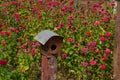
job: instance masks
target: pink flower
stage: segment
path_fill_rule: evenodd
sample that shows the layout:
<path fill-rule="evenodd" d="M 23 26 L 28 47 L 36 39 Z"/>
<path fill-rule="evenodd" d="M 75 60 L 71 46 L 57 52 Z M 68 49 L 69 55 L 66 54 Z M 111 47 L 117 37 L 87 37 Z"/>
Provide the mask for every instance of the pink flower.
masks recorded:
<path fill-rule="evenodd" d="M 105 54 L 110 54 L 111 52 L 111 50 L 110 49 L 106 49 L 105 52 Z"/>
<path fill-rule="evenodd" d="M 72 0 L 70 0 L 69 4 L 72 5 L 73 5 L 74 1 Z"/>
<path fill-rule="evenodd" d="M 100 22 L 99 21 L 95 21 L 94 24 L 96 25 L 100 25 Z"/>
<path fill-rule="evenodd" d="M 74 20 L 73 16 L 68 16 L 68 18 L 70 21 Z"/>
<path fill-rule="evenodd" d="M 35 45 L 35 43 L 34 42 L 30 42 L 30 46 Z"/>
<path fill-rule="evenodd" d="M 28 47 L 26 50 L 25 48 L 25 53 L 29 53 L 30 51 L 30 49 Z"/>
<path fill-rule="evenodd" d="M 36 48 L 33 47 L 32 50 L 34 52 L 36 52 Z"/>
<path fill-rule="evenodd" d="M 64 27 L 64 24 L 61 24 L 58 26 L 63 27 Z"/>
<path fill-rule="evenodd" d="M 92 41 L 91 43 L 90 41 L 90 46 L 95 47 L 96 46 L 96 42 Z"/>
<path fill-rule="evenodd" d="M 99 67 L 102 69 L 106 69 L 106 65 L 104 64 L 103 64 Z"/>
<path fill-rule="evenodd" d="M 26 48 L 26 44 L 24 44 L 20 46 L 20 48 L 25 49 Z"/>
<path fill-rule="evenodd" d="M 94 61 L 93 59 L 91 62 L 90 60 L 90 65 L 94 66 L 96 63 L 95 59 Z"/>
<path fill-rule="evenodd" d="M 75 47 L 78 48 L 80 45 L 80 43 L 75 43 Z"/>
<path fill-rule="evenodd" d="M 115 3 L 113 2 L 109 4 L 111 5 L 109 6 L 114 7 L 115 5 Z"/>
<path fill-rule="evenodd" d="M 96 50 L 96 47 L 92 47 L 91 50 L 94 51 Z"/>
<path fill-rule="evenodd" d="M 14 15 L 17 22 L 18 21 L 20 20 L 20 14 L 16 14 Z"/>
<path fill-rule="evenodd" d="M 87 31 L 86 34 L 86 36 L 90 37 L 91 36 L 91 32 L 89 31 Z"/>
<path fill-rule="evenodd" d="M 37 0 L 41 3 L 44 1 L 42 0 Z"/>
<path fill-rule="evenodd" d="M 54 29 L 57 30 L 58 30 L 62 27 L 58 26 Z"/>
<path fill-rule="evenodd" d="M 105 35 L 108 37 L 110 37 L 112 34 L 109 32 L 108 31 Z"/>
<path fill-rule="evenodd" d="M 13 31 L 14 32 L 19 32 L 17 28 L 10 27 L 9 30 Z"/>
<path fill-rule="evenodd" d="M 88 1 L 87 0 L 87 4 L 90 4 L 92 2 Z"/>
<path fill-rule="evenodd" d="M 33 47 L 32 50 L 31 55 L 34 56 L 35 56 L 36 50 L 37 49 Z"/>
<path fill-rule="evenodd" d="M 47 3 L 51 2 L 51 0 L 46 0 Z M 42 1 L 44 0 L 40 0 Z"/>
<path fill-rule="evenodd" d="M 35 52 L 33 50 L 31 53 L 32 56 L 35 56 Z"/>
<path fill-rule="evenodd" d="M 21 30 L 25 30 L 26 28 L 26 26 L 22 26 L 21 29 Z"/>
<path fill-rule="evenodd" d="M 36 10 L 35 13 L 39 15 L 40 15 L 41 11 L 40 10 Z"/>
<path fill-rule="evenodd" d="M 40 42 L 36 42 L 35 45 L 37 46 L 41 46 Z"/>
<path fill-rule="evenodd" d="M 115 19 L 118 17 L 115 15 L 114 14 L 112 18 Z"/>
<path fill-rule="evenodd" d="M 86 48 L 82 48 L 82 51 L 83 53 L 87 53 L 88 49 Z"/>
<path fill-rule="evenodd" d="M 6 36 L 7 35 L 7 31 L 2 31 L 1 34 L 2 36 Z"/>
<path fill-rule="evenodd" d="M 7 60 L 0 60 L 0 65 L 5 66 L 7 64 Z"/>
<path fill-rule="evenodd" d="M 31 2 L 33 0 L 28 0 L 28 2 Z"/>
<path fill-rule="evenodd" d="M 68 55 L 64 53 L 63 55 L 62 53 L 62 58 L 66 58 L 67 56 Z"/>
<path fill-rule="evenodd" d="M 2 45 L 5 46 L 6 45 L 6 41 L 1 42 Z"/>
<path fill-rule="evenodd" d="M 82 24 L 87 25 L 89 23 L 87 22 L 82 22 Z"/>
<path fill-rule="evenodd" d="M 106 13 L 102 10 L 98 10 L 98 13 L 100 14 L 104 14 Z"/>
<path fill-rule="evenodd" d="M 108 16 L 104 17 L 101 19 L 101 20 L 105 22 L 110 22 L 110 17 Z"/>
<path fill-rule="evenodd" d="M 72 38 L 68 38 L 68 42 L 73 42 L 75 40 Z"/>
<path fill-rule="evenodd" d="M 26 19 L 25 22 L 28 23 L 29 21 L 30 20 Z"/>
<path fill-rule="evenodd" d="M 10 4 L 13 5 L 17 5 L 19 3 L 16 1 L 11 1 Z"/>
<path fill-rule="evenodd" d="M 83 62 L 83 66 L 85 67 L 88 66 L 88 62 Z"/>
<path fill-rule="evenodd" d="M 100 37 L 100 41 L 103 42 L 105 41 L 105 37 Z"/>
<path fill-rule="evenodd" d="M 103 56 L 103 60 L 106 61 L 108 60 L 108 57 L 107 56 Z"/>

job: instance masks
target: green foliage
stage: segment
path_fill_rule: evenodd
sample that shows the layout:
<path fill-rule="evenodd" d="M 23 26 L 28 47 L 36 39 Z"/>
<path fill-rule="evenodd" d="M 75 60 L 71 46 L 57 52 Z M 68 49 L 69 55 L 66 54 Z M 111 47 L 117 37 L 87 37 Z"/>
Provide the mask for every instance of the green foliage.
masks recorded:
<path fill-rule="evenodd" d="M 115 16 L 112 11 L 113 7 L 109 6 L 107 10 L 103 7 L 102 3 L 98 3 L 97 5 L 90 6 L 92 5 L 87 3 L 85 7 L 79 7 L 78 11 L 74 7 L 72 0 L 69 1 L 65 0 L 60 0 L 53 2 L 43 2 L 43 3 L 38 0 L 26 0 L 10 1 L 12 0 L 7 1 L 3 0 L 5 1 L 0 1 L 0 62 L 0 80 L 36 80 L 40 79 L 41 72 L 41 66 L 40 43 L 34 40 L 34 37 L 40 32 L 46 29 L 48 29 L 57 33 L 64 37 L 63 43 L 64 43 L 61 56 L 59 56 L 58 61 L 58 76 L 59 80 L 66 80 L 70 79 L 77 80 L 110 80 L 112 79 L 113 67 L 112 60 L 113 62 L 113 44 L 115 24 Z M 7 64 L 2 64 L 6 62 L 1 60 L 7 60 Z"/>

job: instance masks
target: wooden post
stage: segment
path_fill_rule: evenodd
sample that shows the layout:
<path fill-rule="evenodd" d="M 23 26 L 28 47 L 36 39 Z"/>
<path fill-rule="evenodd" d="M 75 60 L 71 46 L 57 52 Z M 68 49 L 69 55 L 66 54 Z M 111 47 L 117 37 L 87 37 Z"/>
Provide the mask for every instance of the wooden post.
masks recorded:
<path fill-rule="evenodd" d="M 52 55 L 48 58 L 47 56 L 43 55 L 42 56 L 42 71 L 41 80 L 57 80 L 57 58 L 56 57 Z"/>
<path fill-rule="evenodd" d="M 115 31 L 115 39 L 114 52 L 114 71 L 113 76 L 114 80 L 120 80 L 120 0 L 115 0 L 118 1 L 117 4 L 117 18 L 116 23 L 117 25 Z"/>
<path fill-rule="evenodd" d="M 42 59 L 42 63 L 41 70 L 42 74 L 41 76 L 41 80 L 57 80 L 57 57 L 60 55 L 63 43 L 63 37 L 62 37 L 57 34 L 53 32 L 48 30 L 45 30 L 41 32 L 34 38 L 41 43 L 41 47 Z"/>

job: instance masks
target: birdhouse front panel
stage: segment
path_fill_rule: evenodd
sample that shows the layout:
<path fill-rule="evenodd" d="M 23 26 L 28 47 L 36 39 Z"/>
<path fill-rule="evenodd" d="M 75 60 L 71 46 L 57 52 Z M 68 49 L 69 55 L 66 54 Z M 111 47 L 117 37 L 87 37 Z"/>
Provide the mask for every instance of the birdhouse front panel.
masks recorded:
<path fill-rule="evenodd" d="M 59 36 L 55 36 L 51 38 L 50 38 L 45 45 L 46 46 L 48 46 L 47 54 L 60 54 L 63 43 L 63 38 Z"/>

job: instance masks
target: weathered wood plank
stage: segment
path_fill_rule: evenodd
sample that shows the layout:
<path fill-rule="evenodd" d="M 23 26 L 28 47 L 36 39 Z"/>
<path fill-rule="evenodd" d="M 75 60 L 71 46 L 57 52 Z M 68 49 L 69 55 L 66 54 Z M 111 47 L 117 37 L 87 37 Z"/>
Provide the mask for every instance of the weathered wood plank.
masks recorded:
<path fill-rule="evenodd" d="M 117 2 L 117 17 L 116 24 L 117 24 L 115 32 L 115 39 L 114 52 L 114 75 L 113 76 L 114 80 L 120 80 L 120 0 Z"/>

